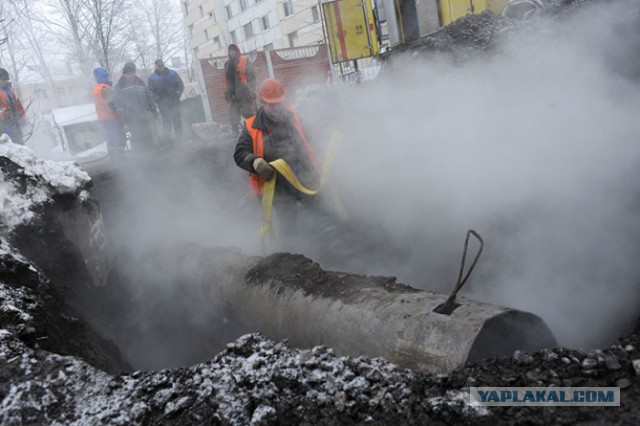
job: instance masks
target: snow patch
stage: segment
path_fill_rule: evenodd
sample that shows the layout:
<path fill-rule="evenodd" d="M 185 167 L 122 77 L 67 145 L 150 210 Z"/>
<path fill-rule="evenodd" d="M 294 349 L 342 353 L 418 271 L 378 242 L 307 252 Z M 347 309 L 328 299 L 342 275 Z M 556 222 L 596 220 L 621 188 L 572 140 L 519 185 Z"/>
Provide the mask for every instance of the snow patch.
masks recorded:
<path fill-rule="evenodd" d="M 34 218 L 34 207 L 51 201 L 52 196 L 60 194 L 76 194 L 84 189 L 92 178 L 76 164 L 70 161 L 63 161 L 59 162 L 39 159 L 29 147 L 15 144 L 5 138 L 0 138 L 0 156 L 5 157 L 17 164 L 23 171 L 24 176 L 31 178 L 39 184 L 28 184 L 24 190 L 7 177 L 5 173 L 0 172 L 0 222 L 5 231 L 9 232 L 17 226 L 27 224 Z M 80 196 L 86 197 L 86 194 Z"/>

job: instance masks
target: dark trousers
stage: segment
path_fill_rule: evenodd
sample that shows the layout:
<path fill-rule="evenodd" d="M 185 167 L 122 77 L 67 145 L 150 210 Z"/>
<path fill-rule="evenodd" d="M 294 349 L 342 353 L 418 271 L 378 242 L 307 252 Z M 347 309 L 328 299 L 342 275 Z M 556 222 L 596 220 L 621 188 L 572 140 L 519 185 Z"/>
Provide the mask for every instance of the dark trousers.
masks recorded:
<path fill-rule="evenodd" d="M 283 177 L 278 177 L 273 204 L 278 218 L 279 232 L 285 245 L 291 242 L 297 237 L 303 236 L 300 231 L 298 221 L 298 209 L 301 207 L 307 211 L 313 220 L 314 232 L 322 232 L 338 223 L 336 218 L 323 203 L 321 199 L 318 195 L 308 195 L 301 192 L 296 189 L 287 181 Z M 308 236 L 310 232 L 304 232 Z"/>
<path fill-rule="evenodd" d="M 159 106 L 160 112 L 162 119 L 164 133 L 167 137 L 171 137 L 173 133 L 174 140 L 180 142 L 182 139 L 183 130 L 181 113 L 179 104 L 175 104 L 173 105 L 163 105 Z"/>
<path fill-rule="evenodd" d="M 148 120 L 133 121 L 128 123 L 129 130 L 131 134 L 131 146 L 133 151 L 149 151 L 155 148 L 155 144 L 153 128 L 153 123 L 150 119 Z"/>
<path fill-rule="evenodd" d="M 114 119 L 112 120 L 102 120 L 101 122 L 103 129 L 104 136 L 107 144 L 107 148 L 109 152 L 116 150 L 124 150 L 126 144 L 124 131 L 118 120 Z"/>
<path fill-rule="evenodd" d="M 241 118 L 242 117 L 246 119 L 250 117 L 256 113 L 256 109 L 255 102 L 250 99 L 243 99 L 230 102 L 229 109 L 229 123 L 233 134 L 238 134 L 240 130 Z"/>

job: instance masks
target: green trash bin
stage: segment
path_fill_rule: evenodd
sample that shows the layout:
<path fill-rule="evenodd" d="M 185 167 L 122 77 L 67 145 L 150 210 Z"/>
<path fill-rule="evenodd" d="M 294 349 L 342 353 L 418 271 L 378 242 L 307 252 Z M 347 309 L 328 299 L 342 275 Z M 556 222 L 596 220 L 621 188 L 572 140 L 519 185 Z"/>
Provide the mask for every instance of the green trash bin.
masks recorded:
<path fill-rule="evenodd" d="M 200 95 L 188 98 L 181 101 L 180 108 L 183 126 L 183 138 L 185 141 L 194 139 L 194 135 L 192 129 L 192 124 L 206 121 L 204 109 L 202 103 L 202 99 Z"/>

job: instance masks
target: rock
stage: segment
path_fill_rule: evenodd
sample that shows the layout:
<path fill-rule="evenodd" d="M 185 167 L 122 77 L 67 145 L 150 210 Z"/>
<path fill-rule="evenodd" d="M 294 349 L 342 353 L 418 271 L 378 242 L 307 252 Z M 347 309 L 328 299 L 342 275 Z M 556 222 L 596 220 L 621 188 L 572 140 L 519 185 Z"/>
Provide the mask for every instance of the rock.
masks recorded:
<path fill-rule="evenodd" d="M 632 361 L 632 364 L 635 371 L 636 375 L 640 375 L 640 359 L 637 359 Z"/>
<path fill-rule="evenodd" d="M 559 357 L 559 355 L 552 350 L 550 349 L 545 349 L 542 351 L 543 357 L 543 359 L 548 362 L 557 360 Z"/>
<path fill-rule="evenodd" d="M 621 369 L 621 365 L 617 358 L 618 357 L 616 357 L 612 355 L 605 355 L 605 363 L 606 367 L 610 370 L 617 370 Z"/>
<path fill-rule="evenodd" d="M 631 384 L 630 380 L 626 378 L 622 378 L 616 381 L 616 386 L 622 388 L 620 389 L 624 389 L 630 386 Z"/>
<path fill-rule="evenodd" d="M 596 360 L 592 358 L 585 358 L 582 363 L 582 368 L 586 370 L 591 369 L 592 369 L 597 366 L 597 360 Z"/>
<path fill-rule="evenodd" d="M 275 421 L 277 417 L 277 413 L 276 409 L 268 405 L 262 404 L 255 409 L 252 415 L 251 421 L 250 425 L 262 425 L 271 424 Z"/>
<path fill-rule="evenodd" d="M 335 394 L 334 399 L 334 403 L 337 411 L 339 412 L 343 412 L 345 408 L 346 400 L 346 393 L 342 391 L 340 391 Z"/>
<path fill-rule="evenodd" d="M 518 365 L 529 365 L 533 363 L 534 361 L 533 357 L 529 354 L 527 353 L 522 351 L 516 350 L 513 357 L 514 362 Z"/>
<path fill-rule="evenodd" d="M 192 404 L 191 397 L 185 396 L 173 401 L 168 402 L 165 407 L 164 414 L 167 415 L 178 412 Z"/>
<path fill-rule="evenodd" d="M 635 347 L 633 345 L 629 344 L 625 346 L 624 350 L 627 352 L 631 352 L 635 351 Z"/>

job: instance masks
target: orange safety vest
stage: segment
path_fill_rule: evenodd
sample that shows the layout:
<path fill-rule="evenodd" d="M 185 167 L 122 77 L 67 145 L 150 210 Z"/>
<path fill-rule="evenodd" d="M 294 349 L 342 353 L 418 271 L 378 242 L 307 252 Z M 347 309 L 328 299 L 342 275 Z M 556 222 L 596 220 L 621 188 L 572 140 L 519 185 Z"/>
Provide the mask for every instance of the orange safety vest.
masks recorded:
<path fill-rule="evenodd" d="M 93 97 L 95 105 L 96 111 L 97 116 L 99 120 L 113 120 L 117 118 L 116 116 L 109 106 L 104 97 L 103 90 L 105 87 L 111 88 L 108 84 L 101 83 L 96 85 L 93 90 Z"/>
<path fill-rule="evenodd" d="M 242 85 L 246 85 L 248 80 L 247 79 L 247 56 L 241 56 L 236 67 L 236 71 L 238 75 L 239 81 Z M 223 82 L 224 82 L 224 88 L 225 92 L 228 90 L 226 78 L 226 67 L 225 70 L 225 74 Z"/>
<path fill-rule="evenodd" d="M 245 120 L 245 124 L 251 136 L 253 144 L 253 153 L 258 157 L 263 158 L 264 154 L 263 131 L 260 129 L 252 127 L 256 117 L 255 115 Z M 320 175 L 320 169 L 317 163 L 316 155 L 314 150 L 307 141 L 302 129 L 298 116 L 294 109 L 289 106 L 285 108 L 293 114 L 295 127 L 305 146 L 312 165 L 315 171 Z M 251 173 L 249 176 L 252 190 L 257 197 L 263 193 L 264 180 L 257 175 Z"/>
<path fill-rule="evenodd" d="M 236 68 L 239 78 L 241 84 L 246 85 L 247 83 L 247 76 L 246 72 L 247 66 L 247 57 L 245 56 L 241 56 L 239 60 Z"/>
<path fill-rule="evenodd" d="M 10 110 L 9 100 L 4 91 L 4 90 L 0 89 L 0 118 L 6 118 L 6 112 Z M 16 104 L 16 109 L 18 113 L 19 118 L 24 117 L 24 108 L 21 102 L 17 97 L 13 89 L 9 88 L 14 96 Z"/>

